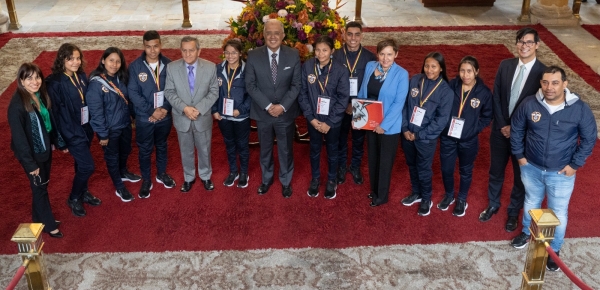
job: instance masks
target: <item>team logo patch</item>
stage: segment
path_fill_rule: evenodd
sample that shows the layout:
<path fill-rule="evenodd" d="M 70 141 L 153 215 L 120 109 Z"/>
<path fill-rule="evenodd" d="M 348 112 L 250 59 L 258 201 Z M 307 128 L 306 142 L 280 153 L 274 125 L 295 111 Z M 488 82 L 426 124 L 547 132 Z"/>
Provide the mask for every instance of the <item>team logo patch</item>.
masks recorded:
<path fill-rule="evenodd" d="M 540 121 L 541 117 L 542 116 L 540 112 L 535 111 L 531 114 L 531 118 L 533 122 L 537 122 Z"/>
<path fill-rule="evenodd" d="M 148 75 L 144 72 L 143 72 L 138 75 L 139 79 L 141 82 L 145 82 L 148 78 Z"/>
<path fill-rule="evenodd" d="M 313 84 L 316 80 L 316 76 L 314 74 L 310 74 L 309 76 L 308 74 L 308 80 L 310 84 Z"/>
<path fill-rule="evenodd" d="M 417 88 L 412 88 L 411 91 L 411 95 L 412 97 L 416 97 L 419 93 L 419 89 Z"/>
<path fill-rule="evenodd" d="M 218 82 L 218 85 L 221 86 L 222 86 L 222 82 L 223 84 L 222 79 L 223 78 L 219 77 L 217 78 Z"/>
<path fill-rule="evenodd" d="M 106 93 L 110 92 L 109 91 L 109 89 L 104 86 L 102 86 L 102 91 Z"/>
<path fill-rule="evenodd" d="M 476 98 L 473 98 L 470 103 L 472 107 L 473 108 L 477 108 L 480 104 L 480 100 Z"/>

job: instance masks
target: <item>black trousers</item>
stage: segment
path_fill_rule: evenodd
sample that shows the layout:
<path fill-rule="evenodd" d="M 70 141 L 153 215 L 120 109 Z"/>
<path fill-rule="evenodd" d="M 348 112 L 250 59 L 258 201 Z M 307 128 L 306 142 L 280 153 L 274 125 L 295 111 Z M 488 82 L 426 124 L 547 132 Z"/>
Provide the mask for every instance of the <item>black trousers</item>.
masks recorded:
<path fill-rule="evenodd" d="M 520 168 L 517 160 L 515 156 L 511 154 L 511 150 L 510 139 L 503 136 L 499 130 L 492 130 L 490 138 L 490 143 L 491 161 L 489 173 L 488 194 L 489 201 L 488 206 L 500 208 L 501 204 L 501 196 L 504 180 L 506 167 L 510 158 L 512 162 L 514 183 L 511 191 L 510 202 L 507 210 L 509 216 L 518 216 L 523 207 L 525 195 L 525 190 L 521 178 Z"/>
<path fill-rule="evenodd" d="M 223 119 L 217 122 L 223 137 L 226 149 L 230 173 L 248 173 L 249 159 L 250 155 L 249 148 L 250 122 L 250 118 L 247 118 L 241 121 L 234 121 Z M 237 157 L 239 155 L 240 165 L 240 169 L 238 172 L 237 161 Z"/>
<path fill-rule="evenodd" d="M 262 174 L 262 183 L 268 184 L 273 182 L 274 170 L 273 151 L 275 137 L 277 140 L 278 157 L 280 166 L 279 171 L 279 179 L 282 185 L 288 186 L 291 182 L 294 169 L 293 154 L 293 142 L 295 131 L 295 119 L 290 120 L 280 120 L 273 122 L 268 122 L 256 121 L 258 134 L 260 145 L 260 163 Z"/>
<path fill-rule="evenodd" d="M 88 189 L 88 182 L 95 169 L 94 160 L 90 150 L 91 142 L 93 138 L 93 131 L 88 123 L 87 124 L 82 126 L 86 132 L 88 140 L 87 142 L 82 142 L 75 144 L 69 144 L 68 147 L 69 152 L 74 160 L 74 170 L 75 174 L 73 180 L 71 192 L 69 198 L 72 200 L 81 199 L 83 195 Z"/>
<path fill-rule="evenodd" d="M 351 123 L 352 119 L 352 115 L 344 113 L 339 136 L 338 157 L 338 167 L 342 167 L 347 165 L 348 145 L 348 136 L 351 131 L 352 144 L 351 155 L 351 159 L 350 168 L 360 168 L 363 155 L 364 155 L 364 143 L 366 130 L 356 130 L 352 129 Z"/>
<path fill-rule="evenodd" d="M 366 131 L 367 139 L 368 157 L 369 177 L 370 181 L 371 193 L 373 196 L 372 202 L 375 204 L 382 204 L 387 203 L 388 199 L 391 179 L 391 175 L 400 137 L 400 133 L 390 135 L 380 134 L 370 131 Z"/>
<path fill-rule="evenodd" d="M 124 128 L 115 130 L 110 129 L 108 145 L 103 147 L 104 156 L 109 174 L 114 186 L 118 190 L 126 187 L 121 179 L 121 173 L 127 170 L 127 161 L 132 149 L 131 145 L 132 135 L 132 131 L 131 124 L 130 124 Z"/>
<path fill-rule="evenodd" d="M 155 147 L 156 149 L 156 159 L 157 175 L 166 172 L 167 162 L 167 140 L 172 128 L 172 119 L 168 119 L 157 123 L 145 122 L 139 120 L 139 118 L 136 118 L 136 142 L 139 149 L 138 157 L 139 161 L 141 174 L 144 181 L 151 181 L 151 156 Z"/>
<path fill-rule="evenodd" d="M 477 136 L 469 140 L 459 140 L 446 136 L 440 136 L 440 155 L 442 178 L 445 190 L 445 195 L 452 198 L 455 194 L 454 187 L 454 177 L 456 161 L 458 157 L 459 165 L 459 171 L 460 181 L 459 190 L 457 198 L 462 201 L 466 201 L 472 181 L 474 162 L 477 156 L 479 148 L 479 140 Z"/>
<path fill-rule="evenodd" d="M 422 202 L 430 201 L 432 194 L 432 175 L 433 177 L 432 166 L 433 160 L 437 143 L 437 139 L 433 140 L 421 140 L 409 141 L 402 137 L 402 147 L 404 151 L 407 165 L 408 165 L 412 189 L 412 193 L 418 193 L 422 199 Z"/>
<path fill-rule="evenodd" d="M 56 230 L 57 226 L 53 215 L 47 190 L 50 176 L 51 164 L 52 157 L 50 156 L 49 160 L 45 162 L 36 162 L 39 169 L 39 176 L 33 176 L 26 171 L 25 172 L 29 180 L 31 191 L 32 189 L 32 221 L 35 223 L 41 223 L 45 225 L 44 230 L 46 232 L 50 232 Z"/>
<path fill-rule="evenodd" d="M 323 143 L 326 143 L 326 147 L 328 162 L 328 173 L 327 175 L 328 181 L 334 181 L 335 183 L 338 165 L 337 161 L 338 153 L 338 144 L 339 140 L 340 126 L 330 128 L 327 134 L 323 134 L 316 129 L 307 120 L 307 127 L 310 140 L 310 158 L 312 179 L 320 179 L 320 159 Z"/>

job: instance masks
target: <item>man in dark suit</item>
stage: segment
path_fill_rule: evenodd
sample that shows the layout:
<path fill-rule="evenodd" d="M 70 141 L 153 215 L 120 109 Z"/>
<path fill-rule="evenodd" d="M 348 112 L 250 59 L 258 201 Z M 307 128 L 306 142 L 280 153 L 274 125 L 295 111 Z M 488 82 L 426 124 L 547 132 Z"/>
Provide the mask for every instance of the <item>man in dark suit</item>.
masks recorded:
<path fill-rule="evenodd" d="M 510 203 L 507 209 L 508 217 L 505 227 L 505 231 L 512 232 L 517 228 L 519 215 L 524 203 L 525 192 L 517 159 L 511 153 L 510 137 L 511 115 L 525 97 L 536 94 L 540 87 L 540 81 L 546 66 L 536 59 L 536 51 L 539 46 L 539 35 L 535 29 L 525 27 L 518 31 L 516 37 L 516 47 L 518 58 L 507 59 L 502 61 L 496 75 L 493 94 L 493 107 L 494 119 L 491 132 L 490 141 L 491 163 L 489 173 L 488 196 L 489 200 L 488 207 L 480 214 L 479 221 L 485 222 L 491 219 L 492 215 L 498 212 L 500 205 L 500 198 L 504 181 L 505 171 L 509 158 L 512 162 L 514 181 L 511 193 Z"/>
<path fill-rule="evenodd" d="M 213 124 L 211 110 L 212 106 L 218 98 L 218 85 L 216 77 L 216 67 L 212 62 L 199 58 L 200 46 L 197 38 L 187 36 L 182 38 L 180 46 L 182 55 L 182 59 L 167 64 L 167 75 L 164 93 L 165 97 L 171 105 L 174 126 L 177 131 L 184 172 L 184 182 L 180 190 L 182 192 L 188 192 L 195 181 L 195 148 L 198 154 L 198 173 L 206 190 L 214 190 L 214 185 L 211 180 L 212 170 L 210 159 L 212 131 Z"/>
<path fill-rule="evenodd" d="M 277 139 L 278 156 L 280 165 L 279 178 L 282 185 L 282 193 L 285 198 L 289 198 L 292 194 L 291 182 L 294 167 L 293 160 L 293 140 L 295 132 L 295 119 L 299 113 L 297 99 L 301 85 L 301 70 L 299 54 L 296 49 L 281 45 L 284 34 L 283 24 L 274 18 L 265 23 L 264 29 L 265 45 L 249 52 L 245 74 L 246 88 L 252 100 L 250 118 L 256 120 L 260 145 L 260 163 L 262 174 L 262 183 L 258 189 L 258 195 L 266 194 L 273 182 L 274 168 L 273 154 L 274 138 Z"/>

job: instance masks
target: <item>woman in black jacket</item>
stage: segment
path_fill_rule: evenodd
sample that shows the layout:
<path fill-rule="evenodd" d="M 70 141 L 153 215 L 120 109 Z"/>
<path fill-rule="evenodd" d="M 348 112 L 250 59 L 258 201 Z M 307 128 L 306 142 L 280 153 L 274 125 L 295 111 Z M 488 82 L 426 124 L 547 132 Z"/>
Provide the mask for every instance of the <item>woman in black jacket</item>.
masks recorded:
<path fill-rule="evenodd" d="M 65 43 L 60 46 L 52 68 L 52 73 L 46 80 L 49 95 L 53 105 L 52 113 L 57 123 L 57 129 L 65 141 L 68 149 L 74 160 L 75 172 L 68 203 L 74 216 L 85 216 L 86 212 L 83 206 L 83 202 L 93 206 L 99 206 L 102 202 L 88 191 L 88 181 L 94 170 L 94 163 L 90 148 L 93 137 L 93 130 L 89 122 L 89 114 L 86 99 L 86 93 L 88 81 L 83 69 L 85 63 L 82 52 L 76 45 Z"/>
<path fill-rule="evenodd" d="M 250 109 L 250 99 L 245 87 L 245 63 L 242 59 L 242 45 L 240 41 L 232 39 L 226 42 L 223 48 L 225 57 L 225 61 L 216 65 L 216 69 L 219 87 L 219 99 L 216 101 L 211 110 L 214 118 L 218 120 L 218 124 L 223 137 L 226 149 L 229 166 L 229 173 L 223 184 L 229 187 L 233 185 L 235 180 L 239 179 L 237 187 L 244 188 L 248 186 L 249 145 L 250 125 L 249 111 Z M 238 172 L 237 161 L 238 154 L 240 161 L 240 169 Z"/>
<path fill-rule="evenodd" d="M 64 236 L 58 229 L 60 222 L 56 221 L 52 212 L 47 189 L 49 181 L 52 158 L 52 145 L 67 153 L 66 145 L 56 129 L 56 125 L 51 114 L 51 102 L 46 91 L 42 73 L 39 67 L 32 63 L 23 63 L 18 71 L 17 89 L 10 102 L 7 115 L 11 134 L 11 148 L 23 168 L 29 180 L 32 193 L 32 222 L 37 223 L 43 223 L 45 232 L 49 233 L 51 237 L 60 238 Z"/>
<path fill-rule="evenodd" d="M 479 72 L 478 60 L 471 56 L 465 56 L 459 64 L 459 76 L 449 82 L 449 86 L 455 92 L 454 97 L 451 118 L 440 137 L 440 156 L 445 195 L 437 207 L 443 211 L 447 210 L 450 205 L 455 202 L 454 185 L 454 175 L 456 159 L 458 158 L 459 164 L 460 185 L 455 207 L 452 214 L 459 217 L 463 217 L 468 206 L 466 201 L 472 178 L 474 164 L 479 148 L 479 133 L 490 124 L 493 115 L 492 106 L 492 94 L 490 90 L 478 76 Z"/>
<path fill-rule="evenodd" d="M 117 47 L 110 47 L 105 50 L 97 67 L 90 75 L 90 81 L 87 92 L 87 102 L 89 107 L 91 126 L 96 133 L 104 152 L 104 156 L 109 174 L 116 189 L 116 195 L 124 202 L 131 202 L 134 198 L 124 185 L 123 181 L 137 182 L 141 180 L 141 176 L 131 173 L 127 168 L 127 161 L 132 149 L 131 143 L 132 139 L 132 129 L 131 122 L 132 110 L 127 93 L 128 72 L 123 53 Z"/>

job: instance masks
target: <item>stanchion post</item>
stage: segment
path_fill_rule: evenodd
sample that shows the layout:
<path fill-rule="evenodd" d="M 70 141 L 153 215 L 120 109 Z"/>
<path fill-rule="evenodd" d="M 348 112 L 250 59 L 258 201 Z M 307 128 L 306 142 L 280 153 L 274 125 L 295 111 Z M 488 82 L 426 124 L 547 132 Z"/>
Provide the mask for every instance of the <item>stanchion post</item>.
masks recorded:
<path fill-rule="evenodd" d="M 532 218 L 529 230 L 530 228 L 531 239 L 529 244 L 525 266 L 522 275 L 523 277 L 521 287 L 520 289 L 535 290 L 541 290 L 544 282 L 544 278 L 548 254 L 547 253 L 545 243 L 554 239 L 555 228 L 561 223 L 551 209 L 533 209 L 528 212 Z"/>
<path fill-rule="evenodd" d="M 40 223 L 26 223 L 18 225 L 19 226 L 10 240 L 18 244 L 19 254 L 22 258 L 23 261 L 29 260 L 25 273 L 26 278 L 28 283 L 29 289 L 51 290 L 52 289 L 48 283 L 47 274 L 43 257 L 43 250 L 42 250 L 44 243 L 42 237 L 42 232 L 44 225 Z"/>
<path fill-rule="evenodd" d="M 182 0 L 183 13 L 184 19 L 182 25 L 182 27 L 187 28 L 191 28 L 192 26 L 192 24 L 190 20 L 189 19 L 189 1 L 187 0 Z"/>
<path fill-rule="evenodd" d="M 529 13 L 530 13 L 530 0 L 523 0 L 522 7 L 521 15 L 517 19 L 521 22 L 529 22 L 531 21 Z"/>
<path fill-rule="evenodd" d="M 572 8 L 574 17 L 578 18 L 576 19 L 581 19 L 579 12 L 580 12 L 581 0 L 574 0 L 573 2 L 573 6 Z"/>
<path fill-rule="evenodd" d="M 362 0 L 356 0 L 355 9 L 355 14 L 354 21 L 357 22 L 362 25 L 364 24 L 362 20 L 361 14 L 362 10 Z"/>
<path fill-rule="evenodd" d="M 14 2 L 14 0 L 6 0 L 6 3 L 10 21 L 9 28 L 9 29 L 13 30 L 17 30 L 22 27 L 18 21 L 17 13 L 16 8 Z"/>

